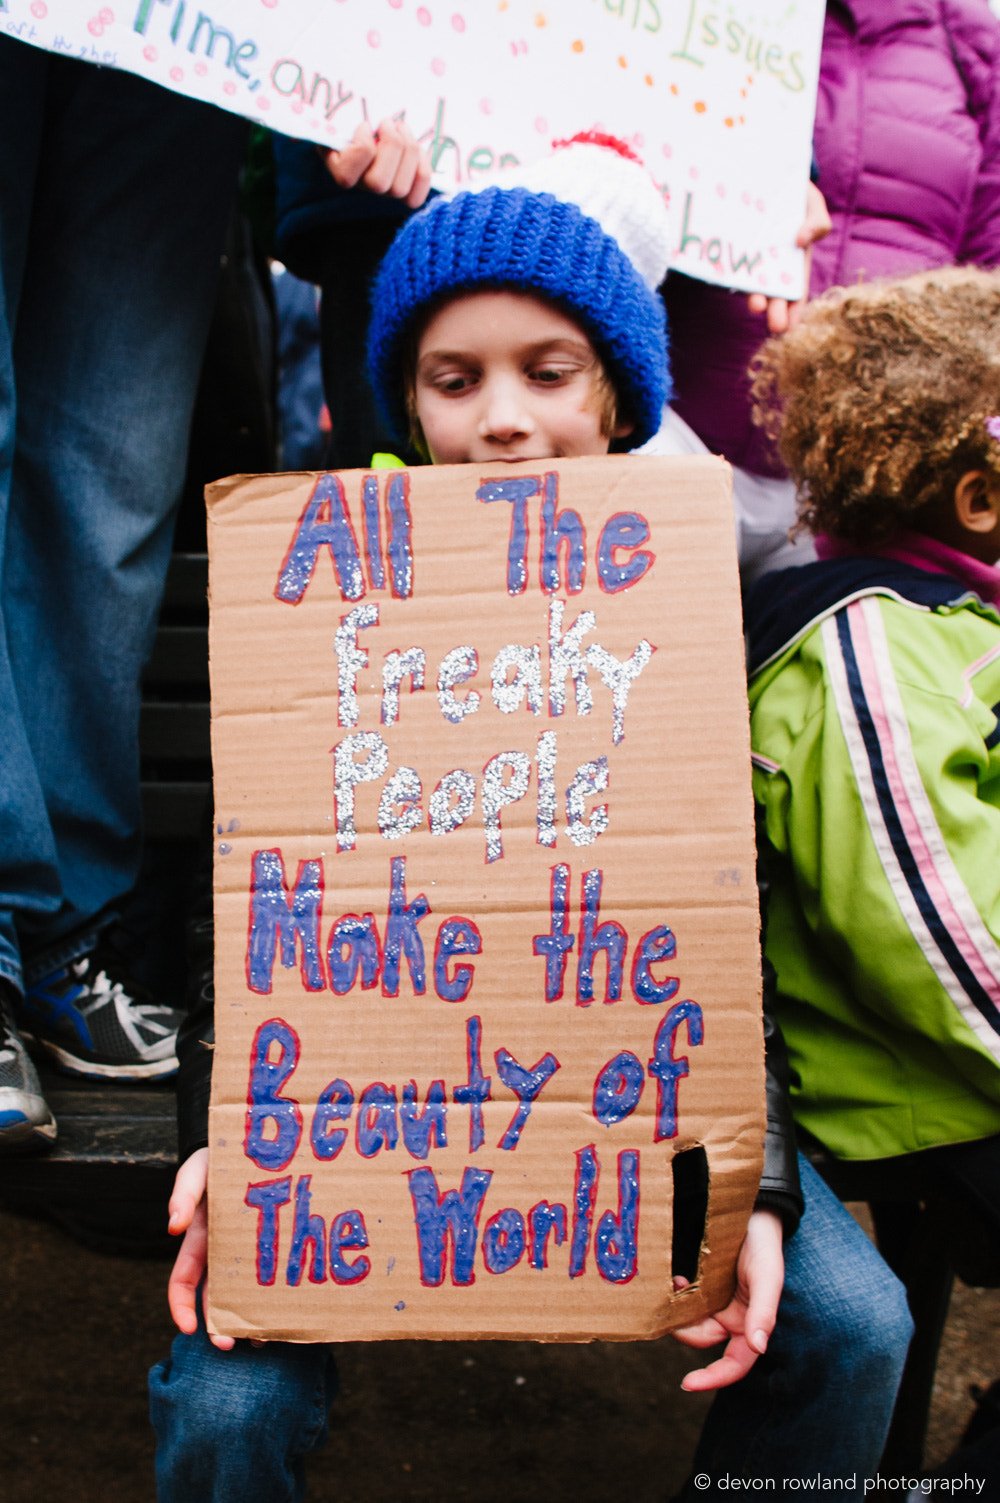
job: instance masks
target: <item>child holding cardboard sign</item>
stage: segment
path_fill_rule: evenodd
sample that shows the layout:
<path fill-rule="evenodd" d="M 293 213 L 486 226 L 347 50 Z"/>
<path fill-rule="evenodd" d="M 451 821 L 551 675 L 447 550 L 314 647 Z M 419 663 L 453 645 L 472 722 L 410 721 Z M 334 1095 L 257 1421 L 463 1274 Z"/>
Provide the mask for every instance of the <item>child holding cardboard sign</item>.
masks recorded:
<path fill-rule="evenodd" d="M 398 427 L 409 423 L 431 460 L 439 464 L 605 455 L 613 445 L 640 444 L 655 431 L 666 392 L 664 318 L 655 290 L 664 273 L 669 242 L 663 205 L 639 164 L 593 142 L 575 144 L 513 186 L 460 195 L 411 220 L 389 252 L 375 290 L 370 360 L 377 392 Z M 841 1474 L 876 1465 L 910 1331 L 901 1292 L 839 1204 L 805 1168 L 806 1211 L 797 1233 L 801 1202 L 773 1032 L 768 1044 L 776 1080 L 763 1185 L 739 1259 L 739 1289 L 727 1308 L 681 1336 L 698 1347 L 729 1339 L 725 1355 L 685 1382 L 689 1388 L 726 1387 L 727 1397 L 708 1427 L 704 1443 L 713 1475 L 724 1470 L 797 1477 L 809 1466 Z M 220 1337 L 212 1344 L 197 1319 L 196 1290 L 204 1268 L 205 1125 L 184 1129 L 184 1148 L 195 1150 L 182 1166 L 173 1203 L 173 1230 L 191 1225 L 172 1280 L 172 1307 L 181 1331 L 171 1360 L 152 1373 L 153 1414 L 162 1441 L 158 1463 L 161 1497 L 222 1497 L 226 1487 L 249 1498 L 301 1495 L 301 1455 L 319 1443 L 333 1378 L 329 1348 L 274 1345 L 258 1349 Z M 182 1103 L 206 1085 L 209 1054 L 183 1049 Z M 782 1283 L 782 1230 L 788 1234 L 785 1302 L 775 1323 Z M 220 1387 L 239 1395 L 232 1409 L 211 1402 Z M 210 985 L 211 956 L 201 970 Z M 254 1423 L 267 1407 L 268 1425 Z"/>

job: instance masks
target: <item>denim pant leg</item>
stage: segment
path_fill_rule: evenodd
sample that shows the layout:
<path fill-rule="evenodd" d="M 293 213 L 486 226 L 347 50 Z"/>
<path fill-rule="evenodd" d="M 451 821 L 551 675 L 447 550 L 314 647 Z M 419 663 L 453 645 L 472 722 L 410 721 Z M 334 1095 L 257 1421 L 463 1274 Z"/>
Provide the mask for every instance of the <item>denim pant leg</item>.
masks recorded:
<path fill-rule="evenodd" d="M 799 1156 L 806 1210 L 798 1230 L 787 1244 L 785 1286 L 768 1350 L 742 1382 L 720 1392 L 712 1405 L 695 1457 L 694 1474 L 708 1475 L 714 1483 L 722 1476 L 783 1479 L 815 1476 L 859 1479 L 877 1472 L 913 1327 L 904 1289 L 860 1228 L 804 1158 Z M 689 1482 L 683 1499 L 732 1496 L 725 1487 L 694 1490 Z"/>
<path fill-rule="evenodd" d="M 0 37 L 0 264 L 4 316 L 0 324 L 0 716 L 4 731 L 0 808 L 0 974 L 19 980 L 19 952 L 34 953 L 42 970 L 80 951 L 80 931 L 130 889 L 137 868 L 140 813 L 137 736 L 140 670 L 150 648 L 185 466 L 189 422 L 218 278 L 219 260 L 246 133 L 245 122 L 129 75 L 40 52 Z"/>
<path fill-rule="evenodd" d="M 240 1340 L 231 1352 L 220 1352 L 209 1342 L 199 1310 L 199 1331 L 175 1337 L 170 1357 L 152 1368 L 149 1375 L 151 1419 L 157 1434 L 156 1474 L 158 1503 L 298 1503 L 305 1495 L 304 1457 L 326 1444 L 328 1411 L 337 1393 L 336 1369 L 331 1346 L 276 1342 L 257 1347 Z"/>

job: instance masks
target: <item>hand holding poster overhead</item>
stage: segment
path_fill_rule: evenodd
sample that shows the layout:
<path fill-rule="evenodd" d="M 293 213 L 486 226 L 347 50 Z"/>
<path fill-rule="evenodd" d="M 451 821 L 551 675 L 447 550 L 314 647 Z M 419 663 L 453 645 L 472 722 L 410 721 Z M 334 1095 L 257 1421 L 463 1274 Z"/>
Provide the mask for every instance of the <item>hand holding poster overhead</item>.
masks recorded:
<path fill-rule="evenodd" d="M 706 280 L 786 298 L 801 293 L 802 256 L 793 243 L 804 214 L 823 16 L 821 5 L 790 5 L 784 0 L 735 0 L 723 8 L 706 0 L 493 0 L 431 0 L 205 0 L 119 0 L 103 8 L 96 0 L 0 0 L 0 25 L 8 34 L 55 52 L 137 72 L 166 87 L 251 117 L 279 131 L 327 146 L 343 145 L 361 120 L 375 121 L 401 110 L 432 156 L 437 187 L 469 186 L 510 164 L 548 154 L 552 140 L 595 128 L 628 139 L 668 198 L 674 223 L 674 267 Z"/>
<path fill-rule="evenodd" d="M 210 491 L 213 717 L 216 812 L 216 1048 L 211 1125 L 209 1321 L 223 1334 L 307 1340 L 471 1336 L 571 1339 L 654 1336 L 724 1305 L 759 1179 L 764 1131 L 758 933 L 744 675 L 727 467 L 719 461 L 628 458 L 224 481 Z M 672 1292 L 674 1158 L 701 1147 L 708 1161 L 708 1224 L 692 1289 Z"/>

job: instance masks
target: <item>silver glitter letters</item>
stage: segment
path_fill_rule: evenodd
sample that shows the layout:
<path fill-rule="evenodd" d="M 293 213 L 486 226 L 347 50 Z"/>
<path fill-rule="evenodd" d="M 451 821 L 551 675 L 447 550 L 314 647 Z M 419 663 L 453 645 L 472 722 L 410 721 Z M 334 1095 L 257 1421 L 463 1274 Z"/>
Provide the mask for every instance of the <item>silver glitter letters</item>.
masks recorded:
<path fill-rule="evenodd" d="M 492 694 L 495 705 L 503 713 L 511 713 L 517 710 L 522 700 L 526 700 L 528 709 L 537 716 L 542 712 L 542 689 L 539 647 L 508 644 L 497 653 L 492 666 Z M 513 680 L 507 681 L 511 667 L 515 670 Z"/>
<path fill-rule="evenodd" d="M 457 769 L 444 776 L 431 795 L 429 802 L 429 822 L 431 835 L 441 835 L 449 833 L 463 824 L 473 811 L 475 799 L 476 781 L 474 775 L 462 769 Z M 457 802 L 453 807 L 451 801 L 453 795 L 457 795 Z"/>
<path fill-rule="evenodd" d="M 378 812 L 378 823 L 381 834 L 387 839 L 399 839 L 422 823 L 423 811 L 421 806 L 422 790 L 421 781 L 415 769 L 403 765 L 387 781 L 380 800 Z"/>
<path fill-rule="evenodd" d="M 357 784 L 376 780 L 385 773 L 388 763 L 388 748 L 378 733 L 364 732 L 347 737 L 334 747 L 334 801 L 338 851 L 354 849 L 356 844 L 355 805 L 354 791 Z M 368 752 L 365 762 L 355 762 L 355 753 Z"/>
<path fill-rule="evenodd" d="M 335 634 L 334 649 L 338 662 L 338 721 L 341 726 L 349 729 L 358 723 L 358 703 L 356 685 L 358 672 L 368 664 L 368 652 L 358 646 L 358 630 L 377 624 L 379 620 L 379 607 L 375 604 L 364 604 L 356 607 L 343 617 Z"/>
<path fill-rule="evenodd" d="M 654 649 L 647 640 L 642 639 L 628 659 L 622 662 L 597 644 L 589 646 L 586 653 L 587 660 L 600 672 L 603 682 L 612 691 L 613 705 L 613 743 L 618 746 L 624 738 L 624 717 L 630 687 L 650 661 Z"/>
<path fill-rule="evenodd" d="M 393 651 L 386 655 L 382 673 L 383 689 L 381 711 L 381 720 L 384 725 L 393 725 L 399 716 L 399 689 L 404 677 L 410 675 L 412 691 L 423 689 L 425 677 L 426 655 L 422 648 L 413 647 L 404 652 Z"/>
<path fill-rule="evenodd" d="M 571 841 L 578 847 L 589 846 L 608 828 L 608 805 L 600 805 L 593 810 L 589 822 L 584 819 L 586 797 L 590 794 L 606 790 L 609 783 L 608 759 L 603 756 L 580 765 L 572 782 L 566 791 L 567 833 Z"/>
<path fill-rule="evenodd" d="M 463 701 L 458 700 L 453 693 L 454 685 L 466 682 L 477 674 L 479 664 L 477 651 L 472 646 L 460 646 L 451 650 L 442 661 L 438 676 L 438 699 L 442 712 L 446 719 L 456 724 L 479 708 L 480 694 L 472 689 Z"/>
<path fill-rule="evenodd" d="M 530 758 L 526 753 L 514 751 L 497 754 L 485 767 L 483 777 L 482 802 L 488 864 L 504 856 L 500 827 L 500 809 L 525 797 L 530 777 Z M 505 783 L 504 772 L 509 769 L 511 774 L 510 780 Z"/>
<path fill-rule="evenodd" d="M 555 731 L 546 731 L 539 737 L 536 757 L 537 767 L 537 844 L 549 847 L 556 845 L 557 834 L 555 826 L 556 794 L 554 777 L 557 747 L 557 737 Z"/>
<path fill-rule="evenodd" d="M 570 673 L 574 682 L 578 715 L 586 715 L 592 710 L 593 699 L 587 678 L 587 667 L 580 649 L 582 635 L 594 629 L 596 618 L 592 610 L 581 611 L 565 635 L 561 635 L 565 601 L 551 600 L 549 607 L 549 669 L 550 673 L 549 696 L 550 716 L 560 716 L 564 713 L 566 698 L 565 678 Z"/>

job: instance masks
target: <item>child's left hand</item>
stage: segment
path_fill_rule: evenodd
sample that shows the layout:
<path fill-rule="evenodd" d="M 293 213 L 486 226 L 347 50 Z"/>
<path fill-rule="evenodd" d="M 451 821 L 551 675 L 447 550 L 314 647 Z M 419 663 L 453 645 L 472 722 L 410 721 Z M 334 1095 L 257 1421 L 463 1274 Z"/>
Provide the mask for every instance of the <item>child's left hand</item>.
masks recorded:
<path fill-rule="evenodd" d="M 404 121 L 388 118 L 381 121 L 375 133 L 366 121 L 358 125 L 350 143 L 342 149 L 324 153 L 328 170 L 341 188 L 352 188 L 359 184 L 372 193 L 402 199 L 411 210 L 420 207 L 426 199 L 430 188 L 431 162 Z"/>
<path fill-rule="evenodd" d="M 197 1291 L 206 1270 L 207 1240 L 207 1206 L 208 1148 L 200 1148 L 191 1154 L 178 1169 L 170 1200 L 168 1229 L 172 1236 L 185 1234 L 168 1281 L 168 1304 L 175 1323 L 182 1332 L 192 1335 L 197 1329 Z M 213 1335 L 209 1340 L 221 1351 L 231 1350 L 235 1343 L 232 1337 Z"/>
<path fill-rule="evenodd" d="M 683 1379 L 682 1386 L 688 1392 L 714 1390 L 742 1380 L 765 1350 L 775 1323 L 784 1277 L 782 1220 L 772 1211 L 760 1210 L 752 1213 L 737 1262 L 737 1288 L 727 1308 L 690 1326 L 674 1330 L 671 1335 L 684 1344 L 697 1348 L 710 1348 L 728 1337 L 728 1343 L 722 1356 L 704 1368 L 692 1371 Z"/>

